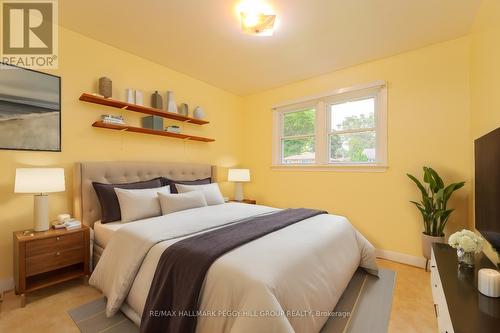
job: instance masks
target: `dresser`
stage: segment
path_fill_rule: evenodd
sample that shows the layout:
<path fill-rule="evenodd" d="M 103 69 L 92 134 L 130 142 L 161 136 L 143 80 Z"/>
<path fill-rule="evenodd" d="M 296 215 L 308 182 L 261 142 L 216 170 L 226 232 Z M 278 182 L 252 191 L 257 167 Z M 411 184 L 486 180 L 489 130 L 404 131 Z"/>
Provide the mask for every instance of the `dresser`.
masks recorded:
<path fill-rule="evenodd" d="M 495 268 L 494 264 L 483 254 L 476 255 L 476 264 L 474 268 L 459 267 L 455 250 L 448 245 L 435 243 L 432 248 L 431 263 L 431 285 L 435 312 L 440 333 L 487 333 L 500 331 L 500 298 L 492 298 L 482 295 L 477 289 L 477 271 L 482 268 Z"/>
<path fill-rule="evenodd" d="M 27 293 L 65 281 L 76 278 L 89 275 L 90 239 L 90 228 L 83 225 L 80 229 L 66 230 L 65 229 L 55 230 L 51 229 L 43 232 L 23 231 L 14 232 L 13 236 L 14 246 L 14 269 L 15 289 L 16 293 L 21 295 L 21 305 L 25 305 Z"/>

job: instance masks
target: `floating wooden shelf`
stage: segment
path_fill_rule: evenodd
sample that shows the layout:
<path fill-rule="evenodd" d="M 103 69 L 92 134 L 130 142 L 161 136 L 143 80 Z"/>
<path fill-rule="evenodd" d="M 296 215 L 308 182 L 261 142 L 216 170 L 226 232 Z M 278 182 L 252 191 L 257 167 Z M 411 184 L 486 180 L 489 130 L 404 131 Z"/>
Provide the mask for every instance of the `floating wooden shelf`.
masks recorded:
<path fill-rule="evenodd" d="M 173 138 L 189 140 L 205 142 L 211 142 L 215 141 L 214 139 L 183 134 L 172 133 L 165 131 L 155 130 L 144 128 L 130 126 L 126 125 L 122 125 L 105 123 L 101 121 L 95 121 L 92 126 L 95 127 L 115 130 L 124 131 L 134 132 L 139 133 L 169 137 Z"/>
<path fill-rule="evenodd" d="M 84 93 L 78 98 L 82 101 L 113 107 L 117 108 L 141 113 L 151 115 L 157 116 L 174 120 L 184 122 L 200 125 L 208 124 L 209 122 L 204 120 L 188 117 L 179 114 L 168 112 L 158 109 L 153 108 L 124 102 L 108 98 L 105 98 L 86 93 Z"/>

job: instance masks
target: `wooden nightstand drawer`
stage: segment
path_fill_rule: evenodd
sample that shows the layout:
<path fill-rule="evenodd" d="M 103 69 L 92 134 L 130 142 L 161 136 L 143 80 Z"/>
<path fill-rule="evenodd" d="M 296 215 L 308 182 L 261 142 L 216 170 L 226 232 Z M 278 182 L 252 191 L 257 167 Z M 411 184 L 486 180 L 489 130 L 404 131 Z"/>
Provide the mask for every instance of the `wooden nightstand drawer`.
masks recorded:
<path fill-rule="evenodd" d="M 83 239 L 84 235 L 83 232 L 77 232 L 64 235 L 58 235 L 60 236 L 33 240 L 26 243 L 26 257 L 38 256 L 44 254 L 52 254 L 58 251 L 63 251 L 67 249 L 77 247 L 81 247 L 83 243 Z"/>
<path fill-rule="evenodd" d="M 50 271 L 84 261 L 84 250 L 83 246 L 78 247 L 80 248 L 75 248 L 61 251 L 53 250 L 48 253 L 41 255 L 33 256 L 26 258 L 26 276 L 30 276 Z M 82 233 L 78 233 L 79 235 L 83 235 Z M 83 242 L 78 244 L 83 245 Z"/>

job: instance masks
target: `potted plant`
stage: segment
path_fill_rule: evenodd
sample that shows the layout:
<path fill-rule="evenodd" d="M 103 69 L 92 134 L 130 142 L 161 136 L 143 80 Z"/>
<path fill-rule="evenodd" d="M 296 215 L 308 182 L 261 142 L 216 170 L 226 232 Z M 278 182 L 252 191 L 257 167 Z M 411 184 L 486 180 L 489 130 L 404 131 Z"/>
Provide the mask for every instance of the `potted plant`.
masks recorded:
<path fill-rule="evenodd" d="M 447 205 L 448 201 L 453 193 L 464 186 L 465 182 L 453 183 L 447 186 L 445 186 L 443 181 L 436 171 L 429 167 L 423 166 L 424 173 L 423 184 L 415 177 L 407 173 L 407 175 L 417 186 L 421 192 L 422 198 L 421 202 L 411 201 L 421 213 L 423 218 L 424 230 L 422 234 L 422 250 L 425 258 L 430 259 L 432 243 L 439 242 L 444 243 L 444 228 L 450 216 L 454 209 L 448 209 Z"/>

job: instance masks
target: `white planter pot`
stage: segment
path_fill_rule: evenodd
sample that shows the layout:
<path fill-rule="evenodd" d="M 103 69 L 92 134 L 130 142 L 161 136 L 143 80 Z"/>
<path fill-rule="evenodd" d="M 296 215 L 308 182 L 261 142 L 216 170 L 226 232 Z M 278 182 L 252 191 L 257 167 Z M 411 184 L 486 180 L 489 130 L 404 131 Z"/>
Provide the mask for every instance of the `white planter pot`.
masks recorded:
<path fill-rule="evenodd" d="M 444 236 L 440 237 L 430 236 L 423 233 L 422 234 L 422 252 L 424 257 L 429 260 L 431 257 L 431 252 L 432 244 L 435 243 L 444 243 Z"/>

